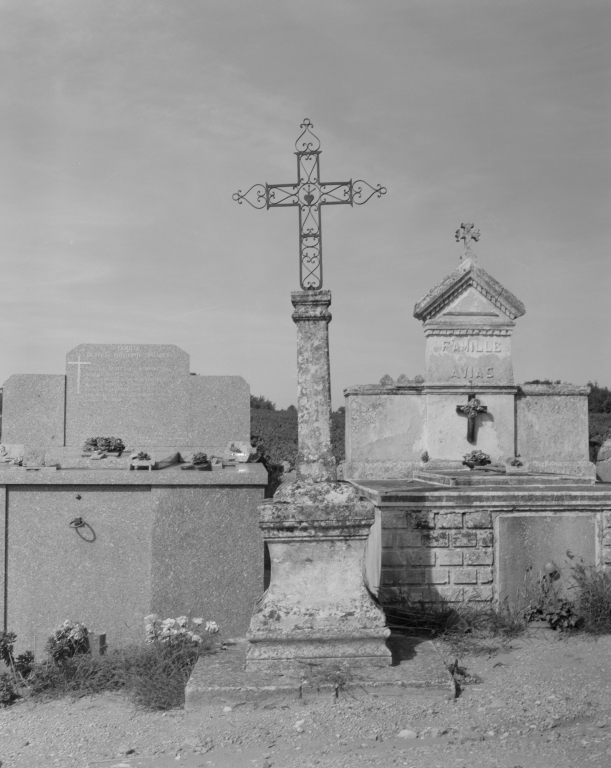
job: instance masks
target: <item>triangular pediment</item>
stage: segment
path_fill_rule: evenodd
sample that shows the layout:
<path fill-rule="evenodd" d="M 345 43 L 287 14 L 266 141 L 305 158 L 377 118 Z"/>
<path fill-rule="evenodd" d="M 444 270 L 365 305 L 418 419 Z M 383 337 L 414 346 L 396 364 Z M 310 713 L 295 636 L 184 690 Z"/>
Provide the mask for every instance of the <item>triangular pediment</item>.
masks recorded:
<path fill-rule="evenodd" d="M 449 275 L 437 286 L 416 303 L 413 316 L 424 322 L 431 320 L 462 323 L 466 322 L 485 323 L 504 323 L 511 322 L 525 313 L 525 307 L 517 298 L 474 262 L 468 259 L 461 264 L 458 269 Z"/>

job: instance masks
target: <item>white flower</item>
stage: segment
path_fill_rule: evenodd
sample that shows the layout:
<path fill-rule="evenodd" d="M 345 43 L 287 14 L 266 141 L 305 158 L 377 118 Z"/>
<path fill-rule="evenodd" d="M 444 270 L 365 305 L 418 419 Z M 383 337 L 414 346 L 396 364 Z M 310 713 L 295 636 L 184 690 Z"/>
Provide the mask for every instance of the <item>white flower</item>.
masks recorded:
<path fill-rule="evenodd" d="M 186 616 L 181 616 L 177 618 L 176 619 L 176 623 L 181 627 L 186 627 L 188 623 L 188 617 Z"/>
<path fill-rule="evenodd" d="M 197 626 L 201 625 L 203 622 L 204 621 L 203 618 L 193 618 L 192 621 L 193 624 Z"/>
<path fill-rule="evenodd" d="M 207 621 L 205 627 L 205 631 L 209 633 L 216 633 L 220 632 L 218 624 L 214 621 Z"/>
<path fill-rule="evenodd" d="M 166 629 L 175 625 L 175 620 L 171 618 L 168 618 L 161 622 L 161 625 L 162 629 Z"/>
<path fill-rule="evenodd" d="M 158 615 L 154 613 L 144 617 L 144 622 L 147 623 L 151 623 L 153 624 L 159 621 L 159 617 Z"/>

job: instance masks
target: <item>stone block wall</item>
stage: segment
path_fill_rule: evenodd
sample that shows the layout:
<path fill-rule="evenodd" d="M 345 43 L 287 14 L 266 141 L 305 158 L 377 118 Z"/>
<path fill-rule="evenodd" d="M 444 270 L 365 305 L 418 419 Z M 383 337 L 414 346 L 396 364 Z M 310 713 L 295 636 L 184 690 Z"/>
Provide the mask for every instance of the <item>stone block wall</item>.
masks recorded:
<path fill-rule="evenodd" d="M 401 511 L 384 510 L 382 521 L 382 590 L 390 596 L 409 593 L 411 600 L 430 600 L 437 596 L 454 601 L 491 601 L 493 596 L 494 541 L 492 516 L 489 511 L 451 508 L 451 510 Z"/>
<path fill-rule="evenodd" d="M 408 596 L 413 601 L 443 599 L 458 602 L 489 602 L 495 599 L 503 600 L 519 593 L 528 565 L 540 568 L 548 559 L 554 562 L 568 575 L 573 564 L 583 563 L 611 568 L 611 511 L 608 494 L 600 494 L 602 504 L 597 507 L 585 503 L 579 508 L 564 507 L 556 501 L 547 505 L 518 504 L 500 509 L 489 509 L 455 506 L 425 509 L 388 507 L 381 510 L 381 588 L 386 601 L 398 596 Z M 566 558 L 568 546 L 572 552 L 572 559 Z"/>

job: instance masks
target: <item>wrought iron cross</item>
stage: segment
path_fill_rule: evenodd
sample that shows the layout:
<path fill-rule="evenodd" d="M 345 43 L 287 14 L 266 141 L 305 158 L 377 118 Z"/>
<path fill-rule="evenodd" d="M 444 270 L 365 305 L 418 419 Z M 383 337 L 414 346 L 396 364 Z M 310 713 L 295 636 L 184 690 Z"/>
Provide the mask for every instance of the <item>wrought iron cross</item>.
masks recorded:
<path fill-rule="evenodd" d="M 480 238 L 480 231 L 475 229 L 473 223 L 461 223 L 460 229 L 456 230 L 455 237 L 457 242 L 460 242 L 461 238 L 464 242 L 464 252 L 460 259 L 462 260 L 468 257 L 474 257 L 470 247 L 471 241 L 477 242 Z"/>
<path fill-rule="evenodd" d="M 300 126 L 303 130 L 295 144 L 297 161 L 297 182 L 293 184 L 255 184 L 244 194 L 240 190 L 231 197 L 240 204 L 245 201 L 257 209 L 278 207 L 299 206 L 300 256 L 300 284 L 302 289 L 321 289 L 323 282 L 322 256 L 321 205 L 362 205 L 376 194 L 380 197 L 387 192 L 386 188 L 378 184 L 375 188 L 366 181 L 320 182 L 320 141 L 312 132 L 313 125 L 307 117 Z"/>
<path fill-rule="evenodd" d="M 483 406 L 477 397 L 473 394 L 470 394 L 467 405 L 456 405 L 457 412 L 467 416 L 467 440 L 471 443 L 475 443 L 475 425 L 477 415 L 481 413 L 487 413 L 487 406 Z"/>

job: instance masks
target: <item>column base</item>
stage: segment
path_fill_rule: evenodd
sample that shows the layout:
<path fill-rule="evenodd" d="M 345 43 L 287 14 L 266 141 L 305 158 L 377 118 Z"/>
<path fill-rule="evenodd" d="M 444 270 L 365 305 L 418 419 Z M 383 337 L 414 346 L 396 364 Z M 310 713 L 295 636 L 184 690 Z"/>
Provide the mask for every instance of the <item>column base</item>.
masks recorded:
<path fill-rule="evenodd" d="M 310 665 L 332 669 L 345 664 L 351 667 L 391 666 L 391 654 L 385 642 L 390 634 L 383 611 L 374 601 L 364 585 L 364 558 L 366 541 L 375 518 L 375 507 L 369 501 L 361 501 L 353 486 L 341 483 L 316 483 L 300 481 L 278 491 L 275 501 L 259 506 L 260 522 L 269 550 L 272 568 L 269 588 L 253 615 L 247 637 L 249 643 L 246 670 L 302 672 Z"/>

